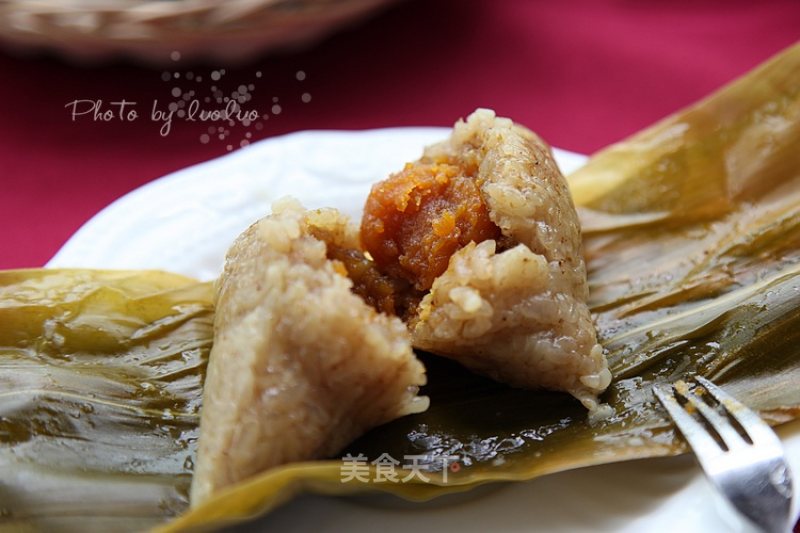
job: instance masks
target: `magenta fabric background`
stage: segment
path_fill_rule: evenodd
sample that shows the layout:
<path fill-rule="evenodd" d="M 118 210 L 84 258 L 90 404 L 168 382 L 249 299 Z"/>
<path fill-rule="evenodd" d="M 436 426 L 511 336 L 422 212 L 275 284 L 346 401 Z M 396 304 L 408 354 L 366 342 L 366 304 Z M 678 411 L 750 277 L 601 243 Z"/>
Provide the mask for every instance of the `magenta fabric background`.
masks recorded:
<path fill-rule="evenodd" d="M 447 125 L 479 106 L 490 107 L 531 127 L 556 146 L 589 154 L 706 95 L 800 38 L 800 2 L 794 0 L 758 2 L 729 0 L 633 1 L 418 0 L 402 2 L 365 23 L 346 30 L 307 50 L 268 57 L 240 67 L 215 63 L 204 67 L 177 62 L 173 67 L 208 75 L 214 67 L 227 69 L 221 85 L 256 84 L 250 107 L 268 110 L 277 96 L 283 112 L 270 118 L 252 140 L 304 129 L 353 129 L 411 125 Z M 158 126 L 143 118 L 130 123 L 71 120 L 66 104 L 74 99 L 136 100 L 145 112 L 153 99 L 168 100 L 170 83 L 160 79 L 163 71 L 120 62 L 98 67 L 80 67 L 53 57 L 0 53 L 0 268 L 42 266 L 80 225 L 117 197 L 166 173 L 225 154 L 227 141 L 199 142 L 208 124 L 176 122 L 167 138 L 158 135 Z M 304 91 L 312 95 L 309 103 L 300 101 Z M 304 81 L 295 79 L 300 69 L 307 74 Z"/>

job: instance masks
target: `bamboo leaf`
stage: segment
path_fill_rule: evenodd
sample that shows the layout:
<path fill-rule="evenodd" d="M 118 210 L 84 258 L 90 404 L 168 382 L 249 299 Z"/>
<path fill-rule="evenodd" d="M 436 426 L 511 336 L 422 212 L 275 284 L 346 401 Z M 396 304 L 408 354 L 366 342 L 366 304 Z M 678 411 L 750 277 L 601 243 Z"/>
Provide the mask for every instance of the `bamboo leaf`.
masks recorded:
<path fill-rule="evenodd" d="M 123 272 L 68 270 L 0 271 L 0 530 L 79 530 L 83 531 L 132 530 L 146 529 L 185 509 L 196 437 L 201 386 L 211 338 L 212 287 L 184 277 L 160 272 Z"/>

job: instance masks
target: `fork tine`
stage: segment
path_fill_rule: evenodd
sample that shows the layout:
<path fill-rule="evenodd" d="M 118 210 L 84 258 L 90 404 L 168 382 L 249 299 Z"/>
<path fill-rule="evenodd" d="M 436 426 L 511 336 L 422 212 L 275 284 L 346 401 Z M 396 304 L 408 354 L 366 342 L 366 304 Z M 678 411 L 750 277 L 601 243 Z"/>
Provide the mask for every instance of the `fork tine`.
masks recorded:
<path fill-rule="evenodd" d="M 727 500 L 742 518 L 766 533 L 784 533 L 789 525 L 793 495 L 792 476 L 788 468 L 780 440 L 762 420 L 745 406 L 704 378 L 696 377 L 696 382 L 723 407 L 726 413 L 738 422 L 742 430 L 752 441 L 753 445 L 744 445 L 725 451 L 709 432 L 709 425 L 715 429 L 724 442 L 728 443 L 725 427 L 736 432 L 727 419 L 719 411 L 720 407 L 707 405 L 703 399 L 695 397 L 696 391 L 690 393 L 685 382 L 679 381 L 670 387 L 665 384 L 655 385 L 653 390 L 694 452 L 696 457 L 710 481 Z M 702 424 L 686 409 L 690 404 L 699 411 L 696 416 L 703 416 L 709 424 Z M 688 404 L 682 406 L 676 395 L 682 395 Z M 737 432 L 738 443 L 744 444 L 743 436 Z"/>
<path fill-rule="evenodd" d="M 680 431 L 693 449 L 717 450 L 723 452 L 719 445 L 700 423 L 695 420 L 678 402 L 674 395 L 674 389 L 672 385 L 660 384 L 653 387 L 654 392 L 677 426 Z"/>
<path fill-rule="evenodd" d="M 766 423 L 759 416 L 723 390 L 708 380 L 700 376 L 695 376 L 695 380 L 703 386 L 710 395 L 716 399 L 739 424 L 754 444 L 762 446 L 770 445 L 777 446 L 781 446 L 779 438 Z"/>
<path fill-rule="evenodd" d="M 680 381 L 674 384 L 675 391 L 688 401 L 702 416 L 706 421 L 716 432 L 725 444 L 729 450 L 731 450 L 748 445 L 742 437 L 726 418 L 709 405 L 695 393 L 690 392 L 688 385 L 684 382 Z M 708 385 L 703 384 L 707 391 Z M 708 391 L 712 396 L 717 397 Z"/>

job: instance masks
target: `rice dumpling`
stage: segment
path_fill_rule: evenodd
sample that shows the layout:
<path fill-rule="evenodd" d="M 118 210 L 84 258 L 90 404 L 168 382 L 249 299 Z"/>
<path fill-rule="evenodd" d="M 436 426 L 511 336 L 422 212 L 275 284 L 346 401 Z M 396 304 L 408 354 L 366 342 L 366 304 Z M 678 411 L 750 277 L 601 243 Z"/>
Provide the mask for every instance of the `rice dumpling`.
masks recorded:
<path fill-rule="evenodd" d="M 586 303 L 588 293 L 579 222 L 566 182 L 554 161 L 549 147 L 534 133 L 483 108 L 456 124 L 450 139 L 427 148 L 421 159 L 374 186 L 366 204 L 361 230 L 365 248 L 383 272 L 409 282 L 418 293 L 418 305 L 404 311 L 411 330 L 415 347 L 455 359 L 469 368 L 514 386 L 568 391 L 592 411 L 598 406 L 597 395 L 608 387 L 611 376 Z"/>
<path fill-rule="evenodd" d="M 213 343 L 204 390 L 198 456 L 192 487 L 192 505 L 199 504 L 220 489 L 276 465 L 294 461 L 332 456 L 368 429 L 407 414 L 425 411 L 428 399 L 416 395 L 425 382 L 424 366 L 415 358 L 405 326 L 398 318 L 379 313 L 351 291 L 352 283 L 337 264 L 327 258 L 326 244 L 311 234 L 309 220 L 339 239 L 352 238 L 346 220 L 331 210 L 308 213 L 296 202 L 288 200 L 273 205 L 273 213 L 250 227 L 232 246 L 218 287 Z"/>

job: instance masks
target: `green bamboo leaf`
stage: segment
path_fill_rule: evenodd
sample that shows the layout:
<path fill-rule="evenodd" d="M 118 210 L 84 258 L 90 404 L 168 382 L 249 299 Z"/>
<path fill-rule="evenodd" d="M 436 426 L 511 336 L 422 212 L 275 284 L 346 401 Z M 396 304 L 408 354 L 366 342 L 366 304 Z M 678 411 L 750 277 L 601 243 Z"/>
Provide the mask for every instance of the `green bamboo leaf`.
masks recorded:
<path fill-rule="evenodd" d="M 159 272 L 122 272 L 71 270 L 0 271 L 0 531 L 41 530 L 117 531 L 146 529 L 185 509 L 199 419 L 200 394 L 211 339 L 212 287 L 181 276 Z"/>

